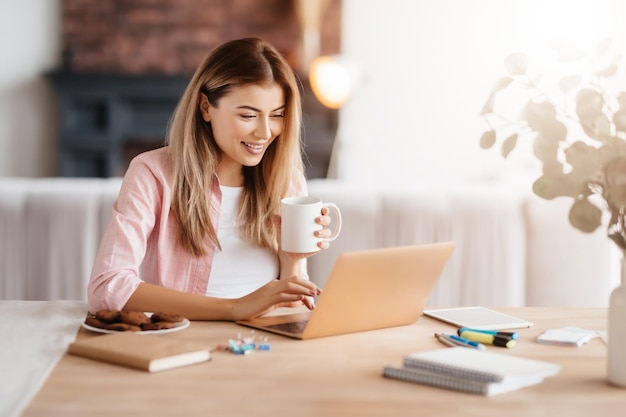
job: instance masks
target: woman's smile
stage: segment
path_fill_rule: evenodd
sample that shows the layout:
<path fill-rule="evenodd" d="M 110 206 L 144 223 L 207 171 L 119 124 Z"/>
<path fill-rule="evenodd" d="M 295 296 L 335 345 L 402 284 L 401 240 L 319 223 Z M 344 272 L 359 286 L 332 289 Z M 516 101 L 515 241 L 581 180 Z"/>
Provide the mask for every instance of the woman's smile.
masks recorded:
<path fill-rule="evenodd" d="M 262 154 L 265 148 L 265 144 L 257 144 L 249 142 L 246 142 L 242 141 L 241 143 L 244 145 L 248 152 L 253 153 L 251 154 L 257 155 Z"/>

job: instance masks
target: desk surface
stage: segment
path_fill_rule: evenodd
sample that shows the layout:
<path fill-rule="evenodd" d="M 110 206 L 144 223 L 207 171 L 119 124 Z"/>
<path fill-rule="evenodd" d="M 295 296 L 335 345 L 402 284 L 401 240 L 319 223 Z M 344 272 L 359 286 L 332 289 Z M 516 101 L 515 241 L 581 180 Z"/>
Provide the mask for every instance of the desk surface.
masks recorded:
<path fill-rule="evenodd" d="M 453 327 L 425 317 L 409 326 L 303 341 L 268 334 L 271 350 L 245 355 L 214 351 L 210 362 L 153 374 L 67 355 L 62 358 L 40 391 L 24 411 L 23 417 L 36 416 L 188 416 L 347 416 L 417 415 L 458 416 L 466 415 L 489 416 L 621 416 L 626 408 L 626 391 L 606 384 L 606 346 L 598 337 L 579 348 L 536 344 L 533 340 L 546 329 L 572 325 L 595 330 L 606 330 L 606 309 L 520 308 L 495 308 L 500 311 L 519 316 L 535 323 L 533 328 L 520 330 L 520 341 L 515 349 L 487 348 L 502 353 L 561 363 L 562 372 L 538 385 L 491 397 L 478 396 L 382 378 L 381 373 L 384 365 L 399 364 L 406 353 L 443 347 L 433 336 L 434 332 L 453 331 Z M 250 329 L 228 322 L 192 322 L 190 327 L 182 331 L 160 336 L 199 341 L 215 347 L 240 334 L 247 334 Z M 81 329 L 78 338 L 99 336 Z M 258 337 L 267 333 L 256 331 Z"/>

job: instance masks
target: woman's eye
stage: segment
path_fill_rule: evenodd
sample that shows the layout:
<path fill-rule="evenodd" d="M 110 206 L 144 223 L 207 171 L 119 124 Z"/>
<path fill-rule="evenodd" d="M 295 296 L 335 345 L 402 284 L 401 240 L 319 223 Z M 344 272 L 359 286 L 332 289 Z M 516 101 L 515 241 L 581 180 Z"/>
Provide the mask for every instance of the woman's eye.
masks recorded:
<path fill-rule="evenodd" d="M 277 118 L 283 118 L 284 116 L 284 114 L 283 113 L 279 113 L 277 114 L 273 114 L 272 117 Z"/>
<path fill-rule="evenodd" d="M 243 118 L 244 119 L 252 119 L 256 117 L 256 115 L 252 114 L 243 114 L 239 116 Z"/>

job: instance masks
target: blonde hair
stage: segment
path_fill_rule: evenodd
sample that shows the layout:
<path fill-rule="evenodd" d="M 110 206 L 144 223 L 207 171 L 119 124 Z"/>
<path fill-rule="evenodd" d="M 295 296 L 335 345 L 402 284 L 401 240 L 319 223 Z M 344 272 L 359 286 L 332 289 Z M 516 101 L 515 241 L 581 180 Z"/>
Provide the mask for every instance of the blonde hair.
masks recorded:
<path fill-rule="evenodd" d="M 172 209 L 179 222 L 179 237 L 181 245 L 197 256 L 206 254 L 205 237 L 217 247 L 221 248 L 211 220 L 211 193 L 221 152 L 215 141 L 210 124 L 202 119 L 199 108 L 200 93 L 204 93 L 213 106 L 235 86 L 278 84 L 283 90 L 285 101 L 284 124 L 282 132 L 267 150 L 261 162 L 256 166 L 243 168 L 244 188 L 240 209 L 240 220 L 243 238 L 262 247 L 277 251 L 277 241 L 272 219 L 275 214 L 279 213 L 280 201 L 287 193 L 292 181 L 303 176 L 300 132 L 302 115 L 300 94 L 296 77 L 286 60 L 273 46 L 259 38 L 246 38 L 228 42 L 216 48 L 205 58 L 192 77 L 172 117 L 167 136 L 173 168 Z"/>

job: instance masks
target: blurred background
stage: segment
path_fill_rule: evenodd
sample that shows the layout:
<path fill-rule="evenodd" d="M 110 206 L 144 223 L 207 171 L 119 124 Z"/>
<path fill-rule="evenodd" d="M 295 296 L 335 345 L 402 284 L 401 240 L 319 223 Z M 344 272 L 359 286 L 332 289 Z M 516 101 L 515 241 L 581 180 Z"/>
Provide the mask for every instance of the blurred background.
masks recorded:
<path fill-rule="evenodd" d="M 264 37 L 286 56 L 302 81 L 305 112 L 304 134 L 307 146 L 307 172 L 310 177 L 325 177 L 337 123 L 337 110 L 322 106 L 310 90 L 308 79 L 310 60 L 318 55 L 340 53 L 342 0 L 259 0 L 115 0 L 106 2 L 83 0 L 28 0 L 19 2 L 0 0 L 0 155 L 0 175 L 28 177 L 56 176 L 107 177 L 123 175 L 130 158 L 139 152 L 162 145 L 168 119 L 193 72 L 210 50 L 227 40 L 249 36 Z"/>
<path fill-rule="evenodd" d="M 535 167 L 527 154 L 517 153 L 506 161 L 496 152 L 484 152 L 477 143 L 485 127 L 479 113 L 495 80 L 504 74 L 504 57 L 518 51 L 525 51 L 541 66 L 550 37 L 573 36 L 586 43 L 607 35 L 623 44 L 626 4 L 617 0 L 508 0 L 439 0 L 115 0 L 103 2 L 94 0 L 0 0 L 0 176 L 102 176 L 121 175 L 130 156 L 160 143 L 166 120 L 190 74 L 210 49 L 223 41 L 244 36 L 263 36 L 289 58 L 305 87 L 305 136 L 309 178 L 330 176 L 369 183 L 395 181 L 489 181 Z M 323 106 L 310 91 L 308 79 L 310 63 L 318 55 L 339 56 L 353 68 L 347 100 L 334 109 Z"/>
<path fill-rule="evenodd" d="M 520 142 L 505 159 L 499 145 L 486 150 L 479 145 L 487 124 L 481 113 L 494 86 L 510 69 L 508 57 L 522 51 L 528 58 L 528 73 L 554 87 L 564 74 L 555 64 L 554 40 L 567 39 L 577 48 L 597 57 L 598 40 L 610 38 L 619 57 L 624 52 L 626 1 L 611 0 L 0 0 L 0 210 L 0 279 L 0 298 L 83 297 L 94 253 L 129 160 L 140 151 L 162 146 L 168 120 L 193 71 L 212 48 L 228 40 L 257 35 L 273 43 L 287 58 L 302 82 L 306 171 L 310 193 L 339 204 L 346 215 L 341 239 L 309 263 L 310 275 L 322 283 L 339 253 L 350 250 L 454 240 L 458 245 L 431 301 L 441 305 L 607 305 L 609 292 L 619 280 L 618 254 L 602 226 L 593 233 L 582 233 L 567 222 L 571 199 L 541 200 L 530 191 L 541 169 L 529 143 Z M 617 91 L 625 91 L 626 78 L 621 65 L 610 79 Z"/>

